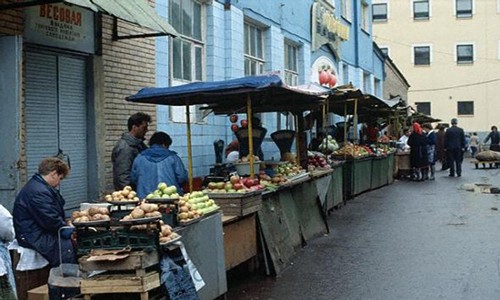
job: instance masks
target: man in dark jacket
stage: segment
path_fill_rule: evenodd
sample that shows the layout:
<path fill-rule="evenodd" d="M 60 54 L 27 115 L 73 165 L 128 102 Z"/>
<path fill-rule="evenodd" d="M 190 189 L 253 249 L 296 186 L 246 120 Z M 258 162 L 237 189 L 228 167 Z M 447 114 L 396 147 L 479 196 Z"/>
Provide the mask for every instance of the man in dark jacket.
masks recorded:
<path fill-rule="evenodd" d="M 131 184 L 130 179 L 130 174 L 132 166 L 134 160 L 140 152 L 144 151 L 147 147 L 144 141 L 148 126 L 151 121 L 151 117 L 147 114 L 140 112 L 131 115 L 128 120 L 128 128 L 129 132 L 123 133 L 120 139 L 113 149 L 112 153 L 113 175 L 113 181 L 115 190 L 120 190 Z"/>
<path fill-rule="evenodd" d="M 56 188 L 62 179 L 67 176 L 69 172 L 69 167 L 59 158 L 51 157 L 43 159 L 38 168 L 38 173 L 34 175 L 20 191 L 15 200 L 13 211 L 13 219 L 16 238 L 20 246 L 32 249 L 41 254 L 49 263 L 51 267 L 58 266 L 60 262 L 59 231 L 62 227 L 67 225 L 65 219 L 64 207 L 65 201 Z M 67 263 L 76 263 L 76 258 L 71 240 L 71 231 L 61 230 L 61 248 L 62 262 Z"/>
<path fill-rule="evenodd" d="M 457 126 L 457 119 L 453 118 L 451 121 L 451 127 L 446 130 L 445 136 L 444 147 L 447 157 L 450 170 L 449 176 L 454 178 L 456 170 L 456 176 L 460 177 L 462 172 L 461 166 L 463 159 L 463 154 L 465 150 L 465 144 L 466 146 L 464 130 Z"/>
<path fill-rule="evenodd" d="M 490 150 L 495 151 L 500 151 L 500 145 L 499 147 L 500 141 L 500 134 L 496 126 L 492 126 L 491 129 L 491 131 L 487 136 L 484 141 L 485 145 L 491 138 Z"/>

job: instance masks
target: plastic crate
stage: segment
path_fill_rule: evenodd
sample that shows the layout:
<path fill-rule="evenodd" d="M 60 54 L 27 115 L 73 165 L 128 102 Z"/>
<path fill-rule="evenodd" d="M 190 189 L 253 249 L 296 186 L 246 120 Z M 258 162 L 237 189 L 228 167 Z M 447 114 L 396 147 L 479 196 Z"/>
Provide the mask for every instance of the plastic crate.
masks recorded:
<path fill-rule="evenodd" d="M 118 250 L 129 247 L 133 250 L 142 250 L 146 252 L 155 251 L 159 250 L 159 229 L 156 224 L 148 225 L 148 229 L 140 230 L 134 230 L 130 229 L 130 226 L 106 228 L 90 228 L 86 227 L 77 229 L 77 255 L 80 256 L 88 254 L 91 250 L 96 249 Z"/>

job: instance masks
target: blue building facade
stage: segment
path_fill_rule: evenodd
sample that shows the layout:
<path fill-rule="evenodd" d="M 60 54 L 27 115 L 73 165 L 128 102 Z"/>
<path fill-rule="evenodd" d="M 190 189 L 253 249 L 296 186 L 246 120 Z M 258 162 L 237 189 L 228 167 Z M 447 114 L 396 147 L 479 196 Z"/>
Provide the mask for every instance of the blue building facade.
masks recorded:
<path fill-rule="evenodd" d="M 367 93 L 382 97 L 383 75 L 383 57 L 374 51 L 371 29 L 371 0 L 317 0 L 281 1 L 241 0 L 156 0 L 156 11 L 168 20 L 181 35 L 174 39 L 164 37 L 156 39 L 156 66 L 157 86 L 172 86 L 199 80 L 206 81 L 217 81 L 264 73 L 279 73 L 289 85 L 303 85 L 320 80 L 320 71 L 325 70 L 335 75 L 338 86 L 349 83 Z M 193 169 L 195 177 L 208 174 L 210 166 L 215 163 L 214 140 L 222 139 L 226 145 L 234 139 L 227 116 L 206 115 L 197 107 L 190 107 L 190 113 L 192 133 Z M 187 162 L 186 107 L 157 106 L 157 129 L 171 134 L 173 141 L 172 149 L 178 152 L 183 160 Z M 268 113 L 260 115 L 264 127 L 269 130 L 262 147 L 266 160 L 279 159 L 279 150 L 269 137 L 270 133 L 280 129 L 294 128 L 292 119 L 281 113 Z M 235 112 L 242 119 L 246 118 L 244 112 Z"/>

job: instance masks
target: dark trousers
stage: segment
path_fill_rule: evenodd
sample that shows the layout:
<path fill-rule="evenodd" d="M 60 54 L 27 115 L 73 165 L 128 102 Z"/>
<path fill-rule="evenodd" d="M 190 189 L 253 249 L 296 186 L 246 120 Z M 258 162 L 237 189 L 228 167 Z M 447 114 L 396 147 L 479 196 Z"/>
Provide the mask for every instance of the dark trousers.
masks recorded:
<path fill-rule="evenodd" d="M 450 169 L 450 175 L 454 176 L 456 171 L 457 176 L 461 176 L 462 170 L 461 166 L 463 159 L 463 153 L 461 149 L 451 149 L 447 150 L 447 155 L 448 165 Z"/>

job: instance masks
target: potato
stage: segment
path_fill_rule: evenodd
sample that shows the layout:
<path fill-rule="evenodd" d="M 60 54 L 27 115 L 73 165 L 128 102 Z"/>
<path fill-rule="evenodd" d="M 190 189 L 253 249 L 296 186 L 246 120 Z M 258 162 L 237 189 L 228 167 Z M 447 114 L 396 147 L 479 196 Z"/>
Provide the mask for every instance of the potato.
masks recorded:
<path fill-rule="evenodd" d="M 89 222 L 90 220 L 88 216 L 82 216 L 79 218 L 79 222 Z"/>
<path fill-rule="evenodd" d="M 110 220 L 110 216 L 106 214 L 103 214 L 101 218 L 101 220 L 109 221 Z"/>
<path fill-rule="evenodd" d="M 167 228 L 163 228 L 161 232 L 162 236 L 168 236 L 172 233 L 171 229 Z"/>
<path fill-rule="evenodd" d="M 73 211 L 72 214 L 71 218 L 74 220 L 75 219 L 80 217 L 80 212 L 78 211 Z"/>
<path fill-rule="evenodd" d="M 100 214 L 100 208 L 98 207 L 90 207 L 88 211 L 89 215 L 92 216 L 97 215 L 95 214 Z"/>
<path fill-rule="evenodd" d="M 160 237 L 159 242 L 161 243 L 165 243 L 169 241 L 170 241 L 170 239 L 166 237 Z"/>
<path fill-rule="evenodd" d="M 127 215 L 125 216 L 120 220 L 126 221 L 131 220 L 133 219 L 131 215 Z"/>
<path fill-rule="evenodd" d="M 183 213 L 187 213 L 189 210 L 190 209 L 186 206 L 182 206 L 178 209 Z"/>
<path fill-rule="evenodd" d="M 144 210 L 142 210 L 142 209 L 137 207 L 132 210 L 131 215 L 133 219 L 143 218 L 145 214 Z"/>
<path fill-rule="evenodd" d="M 188 218 L 188 216 L 187 212 L 182 212 L 178 214 L 178 216 L 180 220 L 184 220 Z"/>
<path fill-rule="evenodd" d="M 99 207 L 99 213 L 103 215 L 108 215 L 109 213 L 109 211 L 107 207 Z"/>
<path fill-rule="evenodd" d="M 99 213 L 95 213 L 97 214 L 92 215 L 91 220 L 95 221 L 100 220 L 101 220 L 102 216 L 103 215 Z"/>
<path fill-rule="evenodd" d="M 80 217 L 85 216 L 89 216 L 88 210 L 84 210 L 80 211 Z"/>

